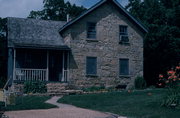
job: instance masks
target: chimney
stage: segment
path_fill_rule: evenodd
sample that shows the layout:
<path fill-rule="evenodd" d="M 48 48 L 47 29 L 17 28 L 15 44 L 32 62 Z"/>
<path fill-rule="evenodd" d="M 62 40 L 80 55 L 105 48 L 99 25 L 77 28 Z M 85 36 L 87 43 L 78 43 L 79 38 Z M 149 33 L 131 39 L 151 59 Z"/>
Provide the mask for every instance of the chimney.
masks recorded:
<path fill-rule="evenodd" d="M 69 14 L 67 14 L 67 22 L 69 22 L 70 18 L 69 19 Z"/>

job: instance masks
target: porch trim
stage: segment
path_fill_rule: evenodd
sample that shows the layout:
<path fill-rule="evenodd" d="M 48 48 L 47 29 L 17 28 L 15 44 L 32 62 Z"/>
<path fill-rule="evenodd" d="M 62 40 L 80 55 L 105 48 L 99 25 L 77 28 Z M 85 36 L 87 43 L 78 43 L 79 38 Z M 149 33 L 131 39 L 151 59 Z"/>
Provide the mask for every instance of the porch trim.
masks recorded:
<path fill-rule="evenodd" d="M 46 71 L 47 69 L 46 76 L 46 81 L 49 81 L 49 51 L 47 49 L 47 67 Z"/>
<path fill-rule="evenodd" d="M 63 63 L 62 61 L 63 66 L 62 75 L 62 80 L 60 81 L 65 81 L 65 69 L 64 68 L 65 64 L 64 61 L 65 63 L 64 59 L 65 61 L 64 57 L 65 59 L 64 51 L 62 52 L 63 54 L 63 61 L 62 59 Z"/>
<path fill-rule="evenodd" d="M 13 62 L 14 60 L 13 69 L 13 80 L 15 80 L 15 75 L 16 77 L 15 73 L 16 69 L 16 49 L 14 49 L 14 58 Z"/>

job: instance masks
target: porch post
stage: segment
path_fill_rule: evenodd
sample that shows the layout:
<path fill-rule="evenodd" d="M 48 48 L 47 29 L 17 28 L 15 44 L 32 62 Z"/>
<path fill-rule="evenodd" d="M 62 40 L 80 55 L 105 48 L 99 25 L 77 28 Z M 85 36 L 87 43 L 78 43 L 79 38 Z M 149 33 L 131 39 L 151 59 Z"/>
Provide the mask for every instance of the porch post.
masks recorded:
<path fill-rule="evenodd" d="M 64 77 L 64 51 L 62 52 L 63 54 L 63 58 L 62 62 L 63 60 L 62 64 L 63 63 L 62 76 L 62 81 L 63 83 L 65 78 Z"/>
<path fill-rule="evenodd" d="M 46 76 L 46 81 L 50 80 L 49 79 L 49 51 L 47 49 L 47 63 Z"/>
<path fill-rule="evenodd" d="M 69 81 L 69 74 L 70 70 L 69 72 L 70 62 L 70 52 L 68 50 L 67 57 L 67 81 Z"/>
<path fill-rule="evenodd" d="M 16 49 L 14 47 L 14 58 L 13 62 L 14 60 L 13 71 L 13 82 L 15 80 L 16 76 Z"/>

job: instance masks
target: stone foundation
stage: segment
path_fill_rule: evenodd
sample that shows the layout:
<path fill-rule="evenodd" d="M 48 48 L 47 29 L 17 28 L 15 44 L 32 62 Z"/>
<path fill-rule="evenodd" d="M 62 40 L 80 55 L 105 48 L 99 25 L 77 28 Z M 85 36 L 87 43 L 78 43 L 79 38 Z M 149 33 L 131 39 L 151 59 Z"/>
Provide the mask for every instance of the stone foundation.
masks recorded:
<path fill-rule="evenodd" d="M 13 85 L 9 88 L 9 92 L 10 91 L 17 93 L 23 93 L 24 91 L 24 84 L 13 83 Z"/>
<path fill-rule="evenodd" d="M 55 95 L 59 94 L 60 95 L 61 94 L 65 94 L 69 92 L 66 90 L 73 90 L 74 88 L 67 83 L 48 83 L 46 84 L 47 88 L 47 95 Z M 10 92 L 21 93 L 25 92 L 24 91 L 24 84 L 14 83 L 13 84 L 9 89 Z"/>
<path fill-rule="evenodd" d="M 68 84 L 66 83 L 47 83 L 47 93 L 55 93 L 53 94 L 58 93 L 60 93 L 68 89 L 69 89 L 68 86 Z"/>

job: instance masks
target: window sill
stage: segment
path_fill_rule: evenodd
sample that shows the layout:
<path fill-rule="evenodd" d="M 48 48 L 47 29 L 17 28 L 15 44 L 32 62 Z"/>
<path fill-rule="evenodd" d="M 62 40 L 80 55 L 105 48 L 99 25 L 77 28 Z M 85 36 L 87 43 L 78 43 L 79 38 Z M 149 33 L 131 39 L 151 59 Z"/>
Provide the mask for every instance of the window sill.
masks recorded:
<path fill-rule="evenodd" d="M 119 77 L 130 78 L 132 76 L 130 75 L 119 75 Z"/>
<path fill-rule="evenodd" d="M 98 75 L 86 75 L 86 77 L 98 77 Z"/>
<path fill-rule="evenodd" d="M 87 42 L 98 42 L 98 40 L 96 39 L 86 39 Z"/>
<path fill-rule="evenodd" d="M 119 42 L 119 44 L 124 45 L 128 45 L 129 47 L 130 43 L 131 42 Z"/>

